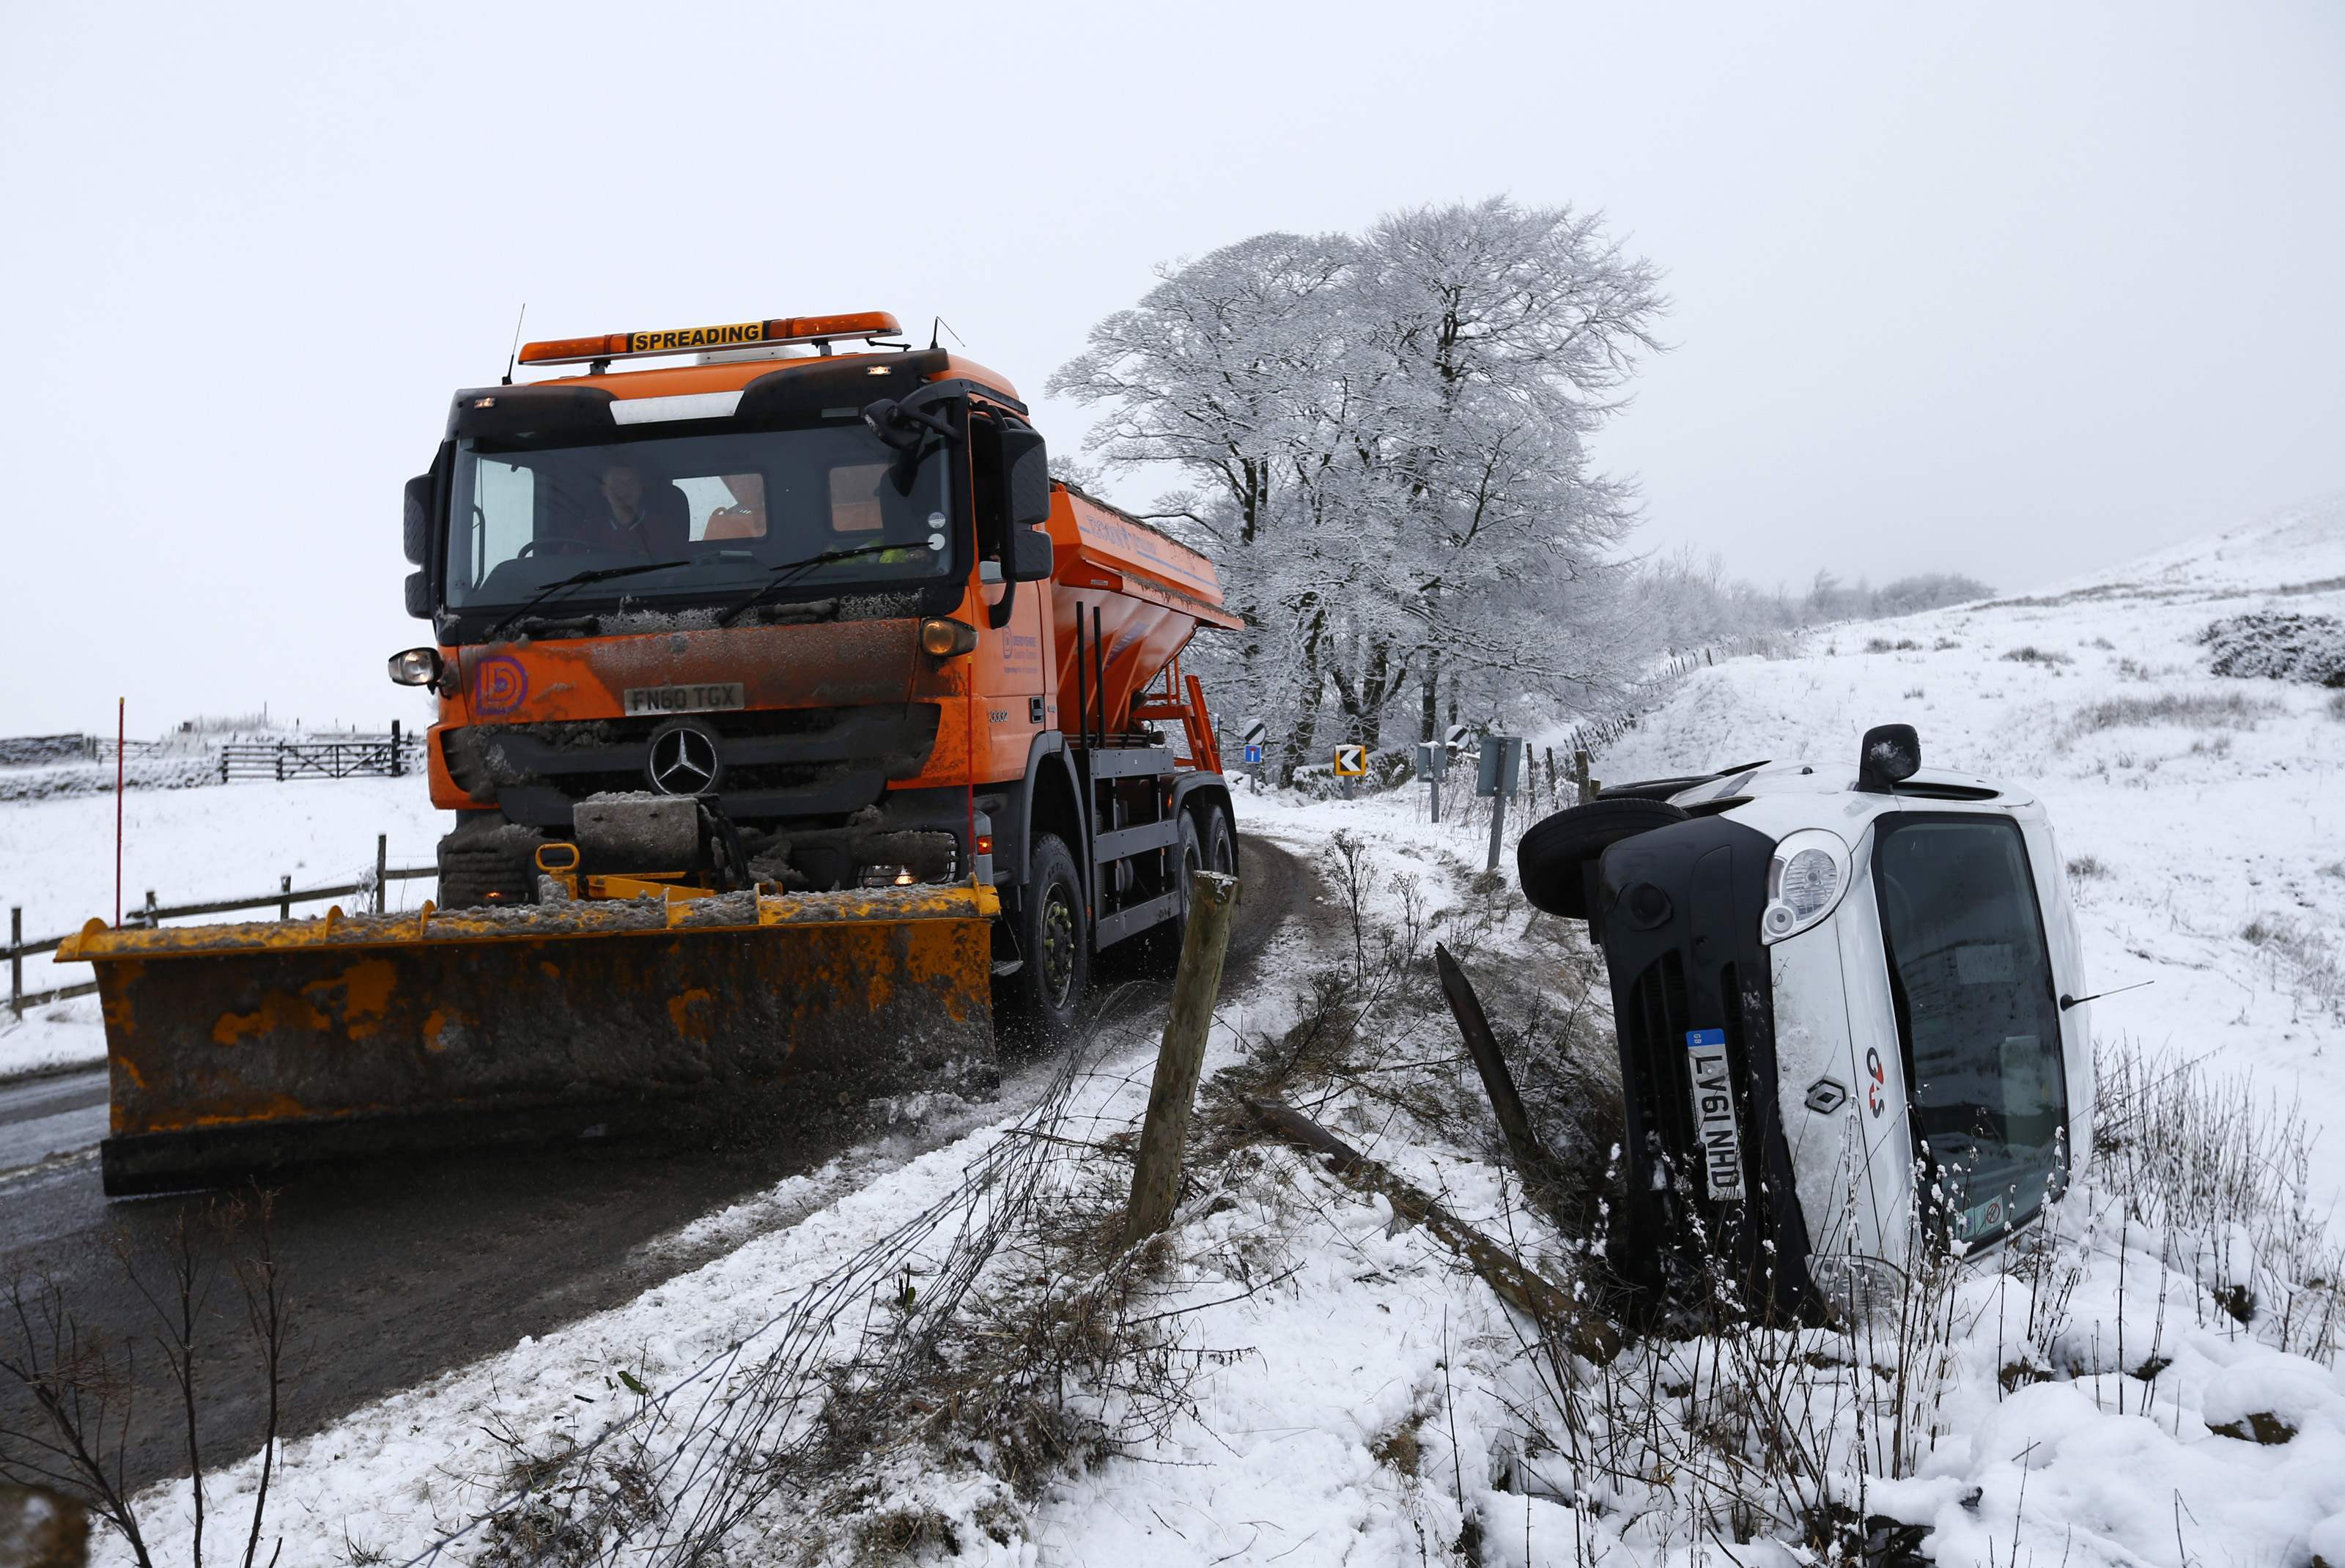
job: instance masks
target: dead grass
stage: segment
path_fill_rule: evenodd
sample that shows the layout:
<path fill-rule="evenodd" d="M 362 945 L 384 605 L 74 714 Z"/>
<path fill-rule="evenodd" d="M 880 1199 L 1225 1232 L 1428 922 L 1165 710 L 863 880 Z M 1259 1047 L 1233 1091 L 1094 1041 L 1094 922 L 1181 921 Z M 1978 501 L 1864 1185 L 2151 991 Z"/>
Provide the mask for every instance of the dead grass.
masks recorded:
<path fill-rule="evenodd" d="M 2234 692 L 2218 694 L 2165 693 L 2153 697 L 2119 697 L 2091 703 L 2079 710 L 2070 723 L 2070 735 L 2081 735 L 2117 728 L 2168 725 L 2201 730 L 2253 730 L 2261 719 L 2279 710 L 2276 703 Z"/>
<path fill-rule="evenodd" d="M 2251 1331 L 2283 1349 L 2333 1366 L 2345 1342 L 2345 1248 L 2330 1234 L 2328 1212 L 2311 1199 L 2310 1151 L 2316 1134 L 2299 1103 L 2260 1091 L 2249 1077 L 2214 1073 L 2204 1064 L 2101 1048 L 2096 1053 L 2096 1183 L 2120 1197 L 2126 1218 L 2166 1232 L 2167 1267 L 2198 1282 L 2198 1322 Z"/>
<path fill-rule="evenodd" d="M 2066 665 L 2073 663 L 2072 656 L 2056 650 L 2043 650 L 2030 643 L 2007 651 L 2000 656 L 2003 661 L 2049 666 Z"/>

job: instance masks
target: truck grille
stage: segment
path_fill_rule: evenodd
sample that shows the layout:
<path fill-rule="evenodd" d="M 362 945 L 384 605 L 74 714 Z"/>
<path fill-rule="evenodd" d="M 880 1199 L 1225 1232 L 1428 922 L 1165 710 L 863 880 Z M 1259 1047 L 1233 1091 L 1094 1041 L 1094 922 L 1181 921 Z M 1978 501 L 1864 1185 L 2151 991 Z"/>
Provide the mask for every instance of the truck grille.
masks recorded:
<path fill-rule="evenodd" d="M 898 705 L 760 710 L 695 714 L 689 720 L 715 733 L 724 771 L 718 797 L 726 809 L 746 817 L 840 814 L 875 802 L 888 782 L 916 776 L 925 765 L 937 734 L 940 710 L 931 703 Z M 452 779 L 477 802 L 502 805 L 510 818 L 537 825 L 567 825 L 570 804 L 597 794 L 642 790 L 649 740 L 668 720 L 659 715 L 586 721 L 473 726 L 444 731 L 442 746 Z"/>

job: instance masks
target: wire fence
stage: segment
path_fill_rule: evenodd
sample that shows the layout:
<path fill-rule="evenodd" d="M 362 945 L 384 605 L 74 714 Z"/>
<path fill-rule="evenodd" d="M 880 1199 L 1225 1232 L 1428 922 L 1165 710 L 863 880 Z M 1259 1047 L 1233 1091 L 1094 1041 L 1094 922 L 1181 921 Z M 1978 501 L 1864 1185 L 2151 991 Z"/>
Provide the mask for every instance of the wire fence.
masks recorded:
<path fill-rule="evenodd" d="M 143 904 L 124 914 L 121 929 L 154 929 L 168 920 L 275 908 L 279 921 L 290 921 L 294 905 L 351 896 L 368 896 L 373 914 L 386 911 L 388 885 L 399 881 L 437 877 L 437 865 L 394 867 L 388 865 L 388 835 L 378 835 L 373 872 L 350 882 L 295 888 L 290 873 L 283 875 L 274 892 L 164 905 L 152 889 L 146 892 Z M 56 951 L 73 933 L 26 940 L 23 936 L 23 906 L 11 906 L 8 946 L 0 949 L 9 969 L 8 1008 L 20 1017 L 25 1009 L 94 993 L 95 981 L 28 992 L 24 987 L 24 961 Z"/>

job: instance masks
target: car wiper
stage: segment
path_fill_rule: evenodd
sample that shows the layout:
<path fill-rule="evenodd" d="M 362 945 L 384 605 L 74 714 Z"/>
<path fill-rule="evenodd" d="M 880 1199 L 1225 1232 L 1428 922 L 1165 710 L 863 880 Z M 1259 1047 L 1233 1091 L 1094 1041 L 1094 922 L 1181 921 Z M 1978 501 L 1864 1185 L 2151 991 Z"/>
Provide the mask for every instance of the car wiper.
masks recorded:
<path fill-rule="evenodd" d="M 686 560 L 640 562 L 621 566 L 584 570 L 548 585 L 497 622 L 482 638 L 482 642 L 495 642 L 502 632 L 525 618 L 540 605 L 558 592 L 594 582 L 690 564 Z"/>
<path fill-rule="evenodd" d="M 827 551 L 796 561 L 781 563 L 770 569 L 775 577 L 725 610 L 715 622 L 716 626 L 728 625 L 737 616 L 783 590 L 800 573 L 817 565 L 893 551 L 920 547 L 898 541 L 884 541 L 858 547 Z"/>

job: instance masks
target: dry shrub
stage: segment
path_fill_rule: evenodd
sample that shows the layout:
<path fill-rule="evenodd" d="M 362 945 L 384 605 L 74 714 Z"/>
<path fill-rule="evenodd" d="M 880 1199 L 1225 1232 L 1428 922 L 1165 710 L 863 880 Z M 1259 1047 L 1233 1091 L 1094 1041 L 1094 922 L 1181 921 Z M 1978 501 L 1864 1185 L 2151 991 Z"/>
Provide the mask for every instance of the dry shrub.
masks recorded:
<path fill-rule="evenodd" d="M 2120 697 L 2092 703 L 2080 710 L 2070 724 L 2070 734 L 2078 735 L 2121 727 L 2172 725 L 2196 729 L 2252 730 L 2260 719 L 2277 711 L 2277 704 L 2235 692 L 2219 694 L 2166 693 L 2154 697 Z"/>
<path fill-rule="evenodd" d="M 2345 1337 L 2340 1290 L 2345 1277 L 2345 1249 L 2329 1233 L 2329 1216 L 2311 1198 L 2310 1149 L 2315 1135 L 2299 1102 L 2259 1093 L 2249 1077 L 2212 1074 L 2203 1064 L 2102 1048 L 2096 1051 L 2096 1182 L 2121 1197 L 2125 1217 L 2170 1232 L 2169 1248 L 2190 1246 L 2190 1255 L 2170 1259 L 2167 1266 L 2201 1282 L 2205 1300 L 2280 1348 L 2333 1365 Z"/>
<path fill-rule="evenodd" d="M 2298 681 L 2330 686 L 2345 686 L 2345 622 L 2335 617 L 2280 612 L 2256 612 L 2215 621 L 2201 632 L 2198 641 L 2209 650 L 2209 668 L 2215 675 Z"/>

